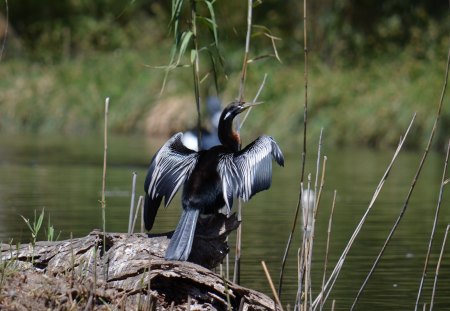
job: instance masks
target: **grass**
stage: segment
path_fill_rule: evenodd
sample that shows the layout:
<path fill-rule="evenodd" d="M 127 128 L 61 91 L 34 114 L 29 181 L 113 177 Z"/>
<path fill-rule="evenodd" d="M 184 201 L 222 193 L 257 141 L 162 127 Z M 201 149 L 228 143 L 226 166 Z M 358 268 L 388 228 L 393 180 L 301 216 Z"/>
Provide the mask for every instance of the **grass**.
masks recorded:
<path fill-rule="evenodd" d="M 146 128 L 146 117 L 153 105 L 170 97 L 186 97 L 192 100 L 190 107 L 195 107 L 192 95 L 192 74 L 190 69 L 178 69 L 174 78 L 170 73 L 165 91 L 160 99 L 159 94 L 164 76 L 163 70 L 149 68 L 144 65 L 158 65 L 167 63 L 166 51 L 170 48 L 163 47 L 145 52 L 133 51 L 121 51 L 93 54 L 52 64 L 36 63 L 23 59 L 3 60 L 1 70 L 4 77 L 0 82 L 0 130 L 5 133 L 37 132 L 42 133 L 62 132 L 70 134 L 100 131 L 103 112 L 101 101 L 107 96 L 111 97 L 110 130 L 114 133 L 143 133 Z M 428 111 L 438 99 L 435 89 L 442 79 L 443 57 L 417 59 L 409 48 L 394 57 L 382 57 L 352 66 L 344 65 L 329 66 L 313 59 L 309 71 L 309 113 L 308 136 L 317 137 L 321 128 L 325 128 L 326 143 L 332 145 L 368 145 L 374 147 L 395 147 L 403 129 L 409 121 L 413 113 L 417 112 L 416 128 L 412 133 L 408 147 L 417 147 L 426 135 L 425 129 L 434 121 Z M 246 85 L 246 94 L 255 94 L 265 73 L 270 73 L 260 99 L 269 104 L 254 111 L 246 126 L 250 128 L 247 133 L 270 133 L 282 144 L 294 143 L 302 125 L 303 112 L 297 108 L 302 101 L 304 91 L 298 86 L 303 84 L 302 64 L 299 60 L 286 63 L 264 60 L 255 65 L 250 63 Z M 240 58 L 232 52 L 228 56 L 229 82 L 223 86 L 221 97 L 225 104 L 234 99 L 238 91 Z M 437 133 L 439 145 L 444 145 L 445 139 L 444 135 L 450 124 L 449 118 L 443 118 L 443 128 Z"/>

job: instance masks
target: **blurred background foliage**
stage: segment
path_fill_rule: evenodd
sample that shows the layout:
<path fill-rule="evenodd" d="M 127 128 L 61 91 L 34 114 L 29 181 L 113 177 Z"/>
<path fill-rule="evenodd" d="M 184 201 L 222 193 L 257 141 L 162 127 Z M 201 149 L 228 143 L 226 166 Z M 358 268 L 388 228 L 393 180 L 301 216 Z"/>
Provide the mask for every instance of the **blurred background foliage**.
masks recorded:
<path fill-rule="evenodd" d="M 175 120 L 176 110 L 164 120 L 170 132 L 195 124 L 195 112 L 189 54 L 183 56 L 183 66 L 170 74 L 164 92 L 160 95 L 165 72 L 154 67 L 167 65 L 174 40 L 170 25 L 172 1 L 62 0 L 46 3 L 29 0 L 8 1 L 9 25 L 6 47 L 0 65 L 0 132 L 83 133 L 101 128 L 104 97 L 111 96 L 111 127 L 113 131 L 123 133 L 167 133 L 150 125 L 152 108 L 159 104 L 174 105 L 174 98 L 187 98 L 182 109 L 191 111 Z M 377 1 L 324 0 L 308 2 L 308 41 L 310 56 L 310 134 L 315 135 L 324 127 L 328 142 L 335 145 L 360 144 L 377 147 L 395 146 L 414 112 L 418 111 L 418 120 L 410 146 L 418 146 L 429 129 L 440 94 L 449 42 L 449 5 L 447 1 L 427 0 L 399 0 Z M 254 112 L 248 123 L 251 135 L 256 131 L 270 133 L 286 141 L 297 140 L 303 120 L 303 2 L 266 0 L 254 2 L 251 58 L 274 54 L 271 38 L 274 38 L 281 63 L 272 56 L 250 64 L 247 95 L 251 100 L 266 72 L 270 76 L 260 99 L 268 103 Z M 212 18 L 206 2 L 213 4 L 218 33 L 218 56 L 200 52 L 202 75 L 202 97 L 218 94 L 225 103 L 236 97 L 242 60 L 246 30 L 246 1 L 206 1 L 196 1 L 198 16 Z M 209 47 L 213 42 L 210 25 L 202 25 L 200 19 L 198 36 L 201 47 Z M 190 29 L 191 11 L 187 0 L 179 17 L 180 29 Z M 6 6 L 4 1 L 0 10 L 0 37 L 3 41 L 6 22 Z M 438 140 L 443 141 L 450 122 L 449 112 L 444 110 L 443 129 Z M 213 64 L 218 75 L 217 86 L 211 76 Z"/>

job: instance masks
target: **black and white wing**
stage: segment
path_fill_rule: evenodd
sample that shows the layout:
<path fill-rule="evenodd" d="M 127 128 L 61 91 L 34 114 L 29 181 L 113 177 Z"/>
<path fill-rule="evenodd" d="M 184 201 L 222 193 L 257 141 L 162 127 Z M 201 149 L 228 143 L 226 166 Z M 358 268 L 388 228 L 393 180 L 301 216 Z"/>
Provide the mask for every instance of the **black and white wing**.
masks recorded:
<path fill-rule="evenodd" d="M 258 192 L 268 189 L 271 185 L 272 173 L 272 158 L 280 165 L 284 167 L 284 157 L 279 147 L 272 137 L 268 136 L 261 136 L 247 146 L 242 150 L 236 153 L 231 153 L 223 154 L 220 159 L 218 168 L 222 181 L 222 187 L 224 195 L 224 199 L 229 209 L 231 209 L 232 205 L 233 196 L 240 197 L 245 201 L 249 200 L 252 196 Z"/>
<path fill-rule="evenodd" d="M 148 171 L 144 185 L 144 189 L 146 193 L 144 204 L 144 218 L 146 229 L 149 230 L 152 228 L 156 214 L 163 197 L 165 206 L 167 206 L 173 198 L 179 188 L 189 175 L 196 164 L 198 157 L 198 153 L 184 146 L 181 139 L 183 135 L 182 133 L 177 133 L 168 140 L 155 155 L 152 160 Z"/>

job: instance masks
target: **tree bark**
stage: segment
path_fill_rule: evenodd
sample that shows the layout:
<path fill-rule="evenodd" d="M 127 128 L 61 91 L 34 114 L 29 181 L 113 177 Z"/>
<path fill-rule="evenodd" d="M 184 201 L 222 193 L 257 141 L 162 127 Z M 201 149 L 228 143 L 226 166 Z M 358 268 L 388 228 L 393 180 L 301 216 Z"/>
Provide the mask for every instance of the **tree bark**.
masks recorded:
<path fill-rule="evenodd" d="M 96 230 L 85 237 L 55 242 L 39 242 L 17 246 L 1 244 L 2 282 L 0 286 L 0 308 L 39 308 L 38 302 L 43 301 L 46 308 L 65 309 L 74 307 L 86 310 L 99 310 L 105 307 L 109 308 L 154 310 L 276 310 L 274 301 L 264 294 L 245 288 L 226 280 L 211 270 L 221 262 L 228 252 L 226 236 L 240 224 L 234 215 L 230 218 L 220 217 L 199 222 L 189 262 L 165 261 L 163 257 L 172 233 L 159 235 L 112 233 L 106 233 Z M 10 288 L 15 288 L 12 294 Z M 28 296 L 33 292 L 33 297 Z"/>

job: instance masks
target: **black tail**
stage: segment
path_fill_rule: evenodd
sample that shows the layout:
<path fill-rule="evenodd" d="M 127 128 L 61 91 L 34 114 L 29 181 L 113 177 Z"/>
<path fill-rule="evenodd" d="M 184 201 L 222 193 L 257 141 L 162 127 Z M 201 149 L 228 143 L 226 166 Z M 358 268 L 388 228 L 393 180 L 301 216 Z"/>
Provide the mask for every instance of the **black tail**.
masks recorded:
<path fill-rule="evenodd" d="M 167 249 L 165 257 L 166 260 L 175 260 L 186 261 L 188 258 L 191 251 L 197 221 L 199 214 L 199 209 L 183 209 L 183 211 L 178 224 Z"/>
<path fill-rule="evenodd" d="M 145 226 L 147 230 L 151 230 L 153 226 L 156 215 L 160 204 L 162 199 L 162 197 L 156 197 L 155 199 L 151 199 L 149 195 L 146 192 L 144 202 L 144 218 Z"/>

